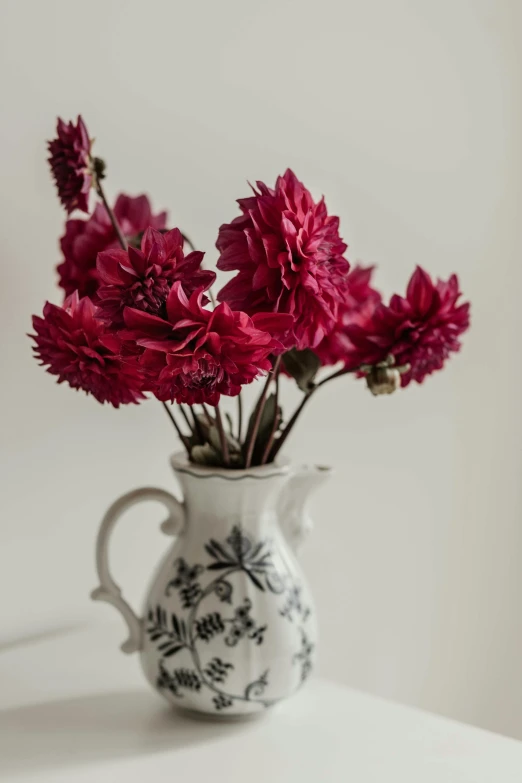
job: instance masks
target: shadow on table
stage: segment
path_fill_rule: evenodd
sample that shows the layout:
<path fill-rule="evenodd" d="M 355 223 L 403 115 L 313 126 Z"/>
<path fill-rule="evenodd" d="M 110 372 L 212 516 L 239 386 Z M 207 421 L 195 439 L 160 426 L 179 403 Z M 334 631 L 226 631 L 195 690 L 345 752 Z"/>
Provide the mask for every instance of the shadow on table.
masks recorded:
<path fill-rule="evenodd" d="M 78 624 L 66 624 L 44 629 L 43 630 L 28 634 L 26 633 L 18 636 L 6 638 L 0 637 L 0 653 L 8 652 L 14 649 L 26 647 L 35 644 L 39 642 L 51 640 L 55 638 L 68 635 L 76 632 L 85 626 Z"/>
<path fill-rule="evenodd" d="M 112 759 L 134 757 L 169 750 L 180 750 L 190 745 L 219 741 L 220 737 L 248 730 L 249 723 L 220 723 L 194 719 L 165 706 L 147 692 L 136 691 L 93 694 L 76 698 L 13 708 L 0 712 L 0 773 L 40 770 Z"/>

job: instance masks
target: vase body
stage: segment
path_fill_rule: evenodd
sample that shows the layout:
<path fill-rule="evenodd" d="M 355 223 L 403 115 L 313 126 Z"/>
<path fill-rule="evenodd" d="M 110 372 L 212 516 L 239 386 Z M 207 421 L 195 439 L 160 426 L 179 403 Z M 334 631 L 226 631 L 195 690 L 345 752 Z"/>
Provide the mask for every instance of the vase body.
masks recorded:
<path fill-rule="evenodd" d="M 156 571 L 144 603 L 142 619 L 128 625 L 132 634 L 125 651 L 139 650 L 144 674 L 153 688 L 174 705 L 199 712 L 226 716 L 262 711 L 294 693 L 307 679 L 314 665 L 317 645 L 316 617 L 311 596 L 294 551 L 310 524 L 304 506 L 310 487 L 323 479 L 324 471 L 312 469 L 293 474 L 288 466 L 270 465 L 244 472 L 197 467 L 176 456 L 171 461 L 183 493 L 183 503 L 173 510 L 163 530 L 174 535 L 174 541 Z M 93 596 L 110 601 L 124 612 L 119 595 L 113 596 L 99 560 L 100 586 Z M 106 539 L 98 544 L 106 550 Z"/>

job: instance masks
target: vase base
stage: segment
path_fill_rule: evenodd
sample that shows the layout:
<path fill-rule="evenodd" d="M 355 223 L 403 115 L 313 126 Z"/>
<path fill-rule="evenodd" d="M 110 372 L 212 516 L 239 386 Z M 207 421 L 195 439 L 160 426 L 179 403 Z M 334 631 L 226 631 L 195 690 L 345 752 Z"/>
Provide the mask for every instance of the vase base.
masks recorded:
<path fill-rule="evenodd" d="M 270 708 L 254 712 L 229 714 L 231 713 L 217 713 L 205 712 L 179 705 L 173 705 L 173 710 L 183 717 L 192 720 L 200 722 L 219 723 L 237 723 L 246 721 L 250 722 L 260 720 L 270 712 Z"/>

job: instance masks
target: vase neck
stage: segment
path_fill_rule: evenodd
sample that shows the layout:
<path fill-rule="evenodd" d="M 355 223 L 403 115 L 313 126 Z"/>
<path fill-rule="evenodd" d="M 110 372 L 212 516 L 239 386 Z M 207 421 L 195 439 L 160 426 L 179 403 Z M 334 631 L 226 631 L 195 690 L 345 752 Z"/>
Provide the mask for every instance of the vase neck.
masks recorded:
<path fill-rule="evenodd" d="M 287 479 L 287 474 L 281 471 L 259 475 L 243 473 L 235 477 L 230 470 L 230 477 L 222 472 L 218 475 L 209 474 L 203 475 L 187 470 L 176 469 L 176 475 L 182 488 L 188 525 L 195 524 L 202 528 L 208 528 L 212 535 L 229 530 L 233 525 L 239 525 L 247 532 L 259 535 L 260 529 L 276 523 L 276 505 L 281 490 Z"/>

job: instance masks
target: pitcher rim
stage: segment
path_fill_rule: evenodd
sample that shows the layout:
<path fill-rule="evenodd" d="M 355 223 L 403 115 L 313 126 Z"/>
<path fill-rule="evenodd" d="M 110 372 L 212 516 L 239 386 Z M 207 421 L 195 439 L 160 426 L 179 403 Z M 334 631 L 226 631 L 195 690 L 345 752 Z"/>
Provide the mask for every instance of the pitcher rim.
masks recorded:
<path fill-rule="evenodd" d="M 170 463 L 173 469 L 177 472 L 192 476 L 196 478 L 219 478 L 224 480 L 233 481 L 248 479 L 267 479 L 273 477 L 287 475 L 290 471 L 290 460 L 286 458 L 265 465 L 252 467 L 248 469 L 235 469 L 198 465 L 189 461 L 187 455 L 183 452 L 176 452 L 170 456 Z"/>

